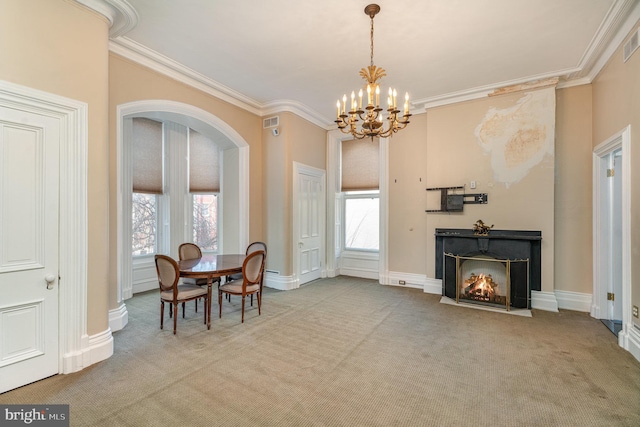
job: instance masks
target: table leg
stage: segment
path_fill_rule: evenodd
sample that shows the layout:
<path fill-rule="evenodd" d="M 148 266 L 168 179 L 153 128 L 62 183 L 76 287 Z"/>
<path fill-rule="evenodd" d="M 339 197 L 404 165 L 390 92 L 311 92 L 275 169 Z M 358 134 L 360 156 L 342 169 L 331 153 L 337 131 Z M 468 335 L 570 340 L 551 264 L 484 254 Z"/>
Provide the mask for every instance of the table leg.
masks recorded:
<path fill-rule="evenodd" d="M 207 280 L 208 300 L 208 307 L 206 307 L 207 313 L 207 328 L 210 329 L 211 320 L 211 316 L 212 294 L 212 287 L 213 277 L 209 276 Z"/>

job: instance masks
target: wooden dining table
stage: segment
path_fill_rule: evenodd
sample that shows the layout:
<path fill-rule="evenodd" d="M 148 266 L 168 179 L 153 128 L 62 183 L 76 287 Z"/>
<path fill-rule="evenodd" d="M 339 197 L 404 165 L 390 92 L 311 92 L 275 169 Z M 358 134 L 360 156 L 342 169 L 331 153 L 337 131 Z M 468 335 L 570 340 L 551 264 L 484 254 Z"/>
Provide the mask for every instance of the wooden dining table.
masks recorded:
<path fill-rule="evenodd" d="M 242 266 L 246 256 L 245 254 L 206 254 L 199 258 L 185 259 L 178 261 L 180 276 L 186 278 L 207 279 L 208 298 L 207 317 L 207 326 L 210 330 L 211 316 L 212 294 L 212 286 L 214 279 L 228 276 L 229 275 L 242 272 Z"/>

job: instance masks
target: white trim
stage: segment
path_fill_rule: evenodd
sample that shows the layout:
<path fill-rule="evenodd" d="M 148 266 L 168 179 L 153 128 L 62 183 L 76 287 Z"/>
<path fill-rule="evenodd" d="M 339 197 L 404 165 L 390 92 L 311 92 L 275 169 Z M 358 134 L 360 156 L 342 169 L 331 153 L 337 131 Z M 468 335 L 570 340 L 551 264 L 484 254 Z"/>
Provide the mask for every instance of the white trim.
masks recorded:
<path fill-rule="evenodd" d="M 389 138 L 380 138 L 379 141 L 379 229 L 379 249 L 378 266 L 379 272 L 378 277 L 379 283 L 386 283 L 389 273 L 388 252 L 388 243 L 389 239 L 388 232 L 389 204 L 389 184 L 388 180 L 389 172 Z"/>
<path fill-rule="evenodd" d="M 389 271 L 385 279 L 381 284 L 392 286 L 404 287 L 409 288 L 424 289 L 426 285 L 427 279 L 425 275 L 419 274 L 406 273 Z M 405 284 L 398 283 L 402 280 Z"/>
<path fill-rule="evenodd" d="M 79 3 L 106 17 L 110 24 L 109 36 L 114 37 L 121 36 L 137 26 L 139 19 L 137 12 L 126 0 L 75 0 Z"/>
<path fill-rule="evenodd" d="M 201 91 L 258 116 L 264 116 L 285 111 L 291 112 L 324 129 L 333 124 L 330 120 L 298 101 L 288 100 L 278 100 L 263 104 L 214 80 L 136 42 L 126 37 L 119 37 L 109 41 L 109 50 L 114 53 L 144 66 L 150 69 Z"/>
<path fill-rule="evenodd" d="M 109 310 L 109 329 L 114 332 L 121 330 L 127 325 L 128 321 L 128 312 L 124 303 L 121 303 L 119 307 L 116 309 Z"/>
<path fill-rule="evenodd" d="M 558 312 L 558 302 L 555 293 L 551 292 L 546 292 L 531 290 L 531 308 L 534 309 L 544 310 L 545 311 Z"/>
<path fill-rule="evenodd" d="M 558 308 L 583 312 L 590 312 L 592 301 L 592 295 L 590 294 L 567 291 L 555 291 L 556 301 L 557 299 Z"/>
<path fill-rule="evenodd" d="M 630 125 L 598 145 L 594 149 L 592 158 L 593 194 L 593 232 L 593 298 L 591 310 L 591 316 L 597 318 L 607 318 L 606 288 L 604 291 L 601 277 L 604 273 L 601 260 L 605 257 L 602 251 L 604 237 L 601 232 L 603 219 L 600 212 L 603 190 L 601 186 L 601 181 L 598 176 L 602 159 L 620 147 L 622 151 L 622 234 L 622 314 L 623 327 L 632 325 L 631 312 L 628 302 L 631 302 L 631 254 L 630 231 L 631 203 L 630 199 L 631 189 L 630 172 L 631 168 L 630 157 L 630 148 L 631 142 Z"/>
<path fill-rule="evenodd" d="M 265 286 L 275 289 L 280 290 L 292 290 L 300 287 L 300 286 L 293 276 L 282 276 L 276 273 L 265 272 Z"/>
<path fill-rule="evenodd" d="M 85 344 L 83 338 L 86 334 L 87 326 L 87 234 L 87 192 L 88 104 L 78 101 L 8 82 L 0 80 L 0 103 L 58 119 L 61 125 L 60 167 L 59 273 L 61 278 L 59 296 L 59 369 L 61 373 L 69 373 L 74 371 L 66 369 L 64 361 L 67 355 L 83 351 Z M 86 364 L 77 368 L 82 369 Z"/>
<path fill-rule="evenodd" d="M 82 338 L 83 345 L 80 350 L 68 353 L 64 355 L 62 363 L 63 369 L 63 373 L 70 373 L 78 371 L 91 365 L 106 359 L 113 355 L 114 344 L 111 329 L 109 327 L 104 331 L 93 336 L 84 335 Z"/>
<path fill-rule="evenodd" d="M 623 330 L 619 333 L 618 338 L 618 342 L 620 346 L 631 353 L 636 360 L 640 361 L 640 330 L 636 327 L 627 325 L 623 325 Z"/>
<path fill-rule="evenodd" d="M 593 249 L 594 253 L 593 272 L 594 281 L 593 286 L 593 304 L 591 310 L 591 316 L 598 318 L 606 318 L 606 285 L 601 279 L 603 272 L 601 266 L 603 255 L 599 249 L 600 242 L 605 238 L 601 234 L 601 221 L 600 208 L 602 189 L 597 175 L 598 167 L 603 158 L 619 148 L 622 148 L 622 175 L 621 179 L 622 207 L 622 305 L 622 329 L 618 335 L 618 342 L 621 347 L 633 354 L 636 359 L 640 360 L 640 335 L 634 326 L 631 310 L 632 285 L 631 280 L 631 144 L 631 129 L 630 125 L 595 147 L 593 153 Z"/>
<path fill-rule="evenodd" d="M 424 287 L 424 292 L 426 293 L 442 295 L 443 294 L 442 285 L 442 279 L 426 278 L 425 284 Z"/>

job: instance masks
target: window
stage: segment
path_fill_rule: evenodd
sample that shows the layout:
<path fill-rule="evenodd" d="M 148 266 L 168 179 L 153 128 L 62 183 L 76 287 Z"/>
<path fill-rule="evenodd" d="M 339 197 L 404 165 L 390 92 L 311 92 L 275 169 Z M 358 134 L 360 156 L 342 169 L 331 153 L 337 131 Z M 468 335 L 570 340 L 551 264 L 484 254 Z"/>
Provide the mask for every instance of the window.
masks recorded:
<path fill-rule="evenodd" d="M 193 194 L 193 242 L 199 246 L 204 251 L 210 251 L 217 252 L 218 248 L 217 223 L 217 204 L 218 198 L 217 194 Z"/>
<path fill-rule="evenodd" d="M 343 194 L 343 219 L 342 223 L 343 243 L 344 250 L 368 251 L 379 252 L 379 173 L 380 151 L 378 140 L 372 141 L 366 139 L 342 141 L 341 154 L 341 190 Z"/>
<path fill-rule="evenodd" d="M 157 253 L 158 233 L 158 195 L 163 194 L 163 166 L 162 162 L 163 152 L 163 126 L 161 122 L 143 118 L 133 118 L 132 123 L 132 163 L 136 165 L 132 171 L 132 255 L 137 256 L 153 254 Z"/>
<path fill-rule="evenodd" d="M 132 254 L 136 256 L 152 254 L 156 253 L 157 210 L 157 197 L 155 194 L 133 193 L 132 198 Z"/>
<path fill-rule="evenodd" d="M 193 242 L 199 246 L 203 251 L 217 252 L 218 248 L 217 218 L 218 196 L 220 189 L 220 155 L 219 148 L 214 141 L 190 128 L 189 130 L 189 192 L 192 193 L 193 215 L 192 221 L 193 227 Z"/>
<path fill-rule="evenodd" d="M 379 251 L 379 191 L 348 192 L 344 193 L 344 250 Z"/>

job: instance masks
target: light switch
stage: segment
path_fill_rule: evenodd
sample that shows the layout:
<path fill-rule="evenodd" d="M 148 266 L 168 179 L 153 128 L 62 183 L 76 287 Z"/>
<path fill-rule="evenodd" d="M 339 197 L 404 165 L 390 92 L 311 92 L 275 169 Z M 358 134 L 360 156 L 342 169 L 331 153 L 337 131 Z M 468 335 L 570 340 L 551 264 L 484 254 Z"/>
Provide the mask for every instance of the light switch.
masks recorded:
<path fill-rule="evenodd" d="M 476 187 L 476 181 L 471 181 L 470 183 L 470 187 L 471 189 L 475 189 Z"/>

